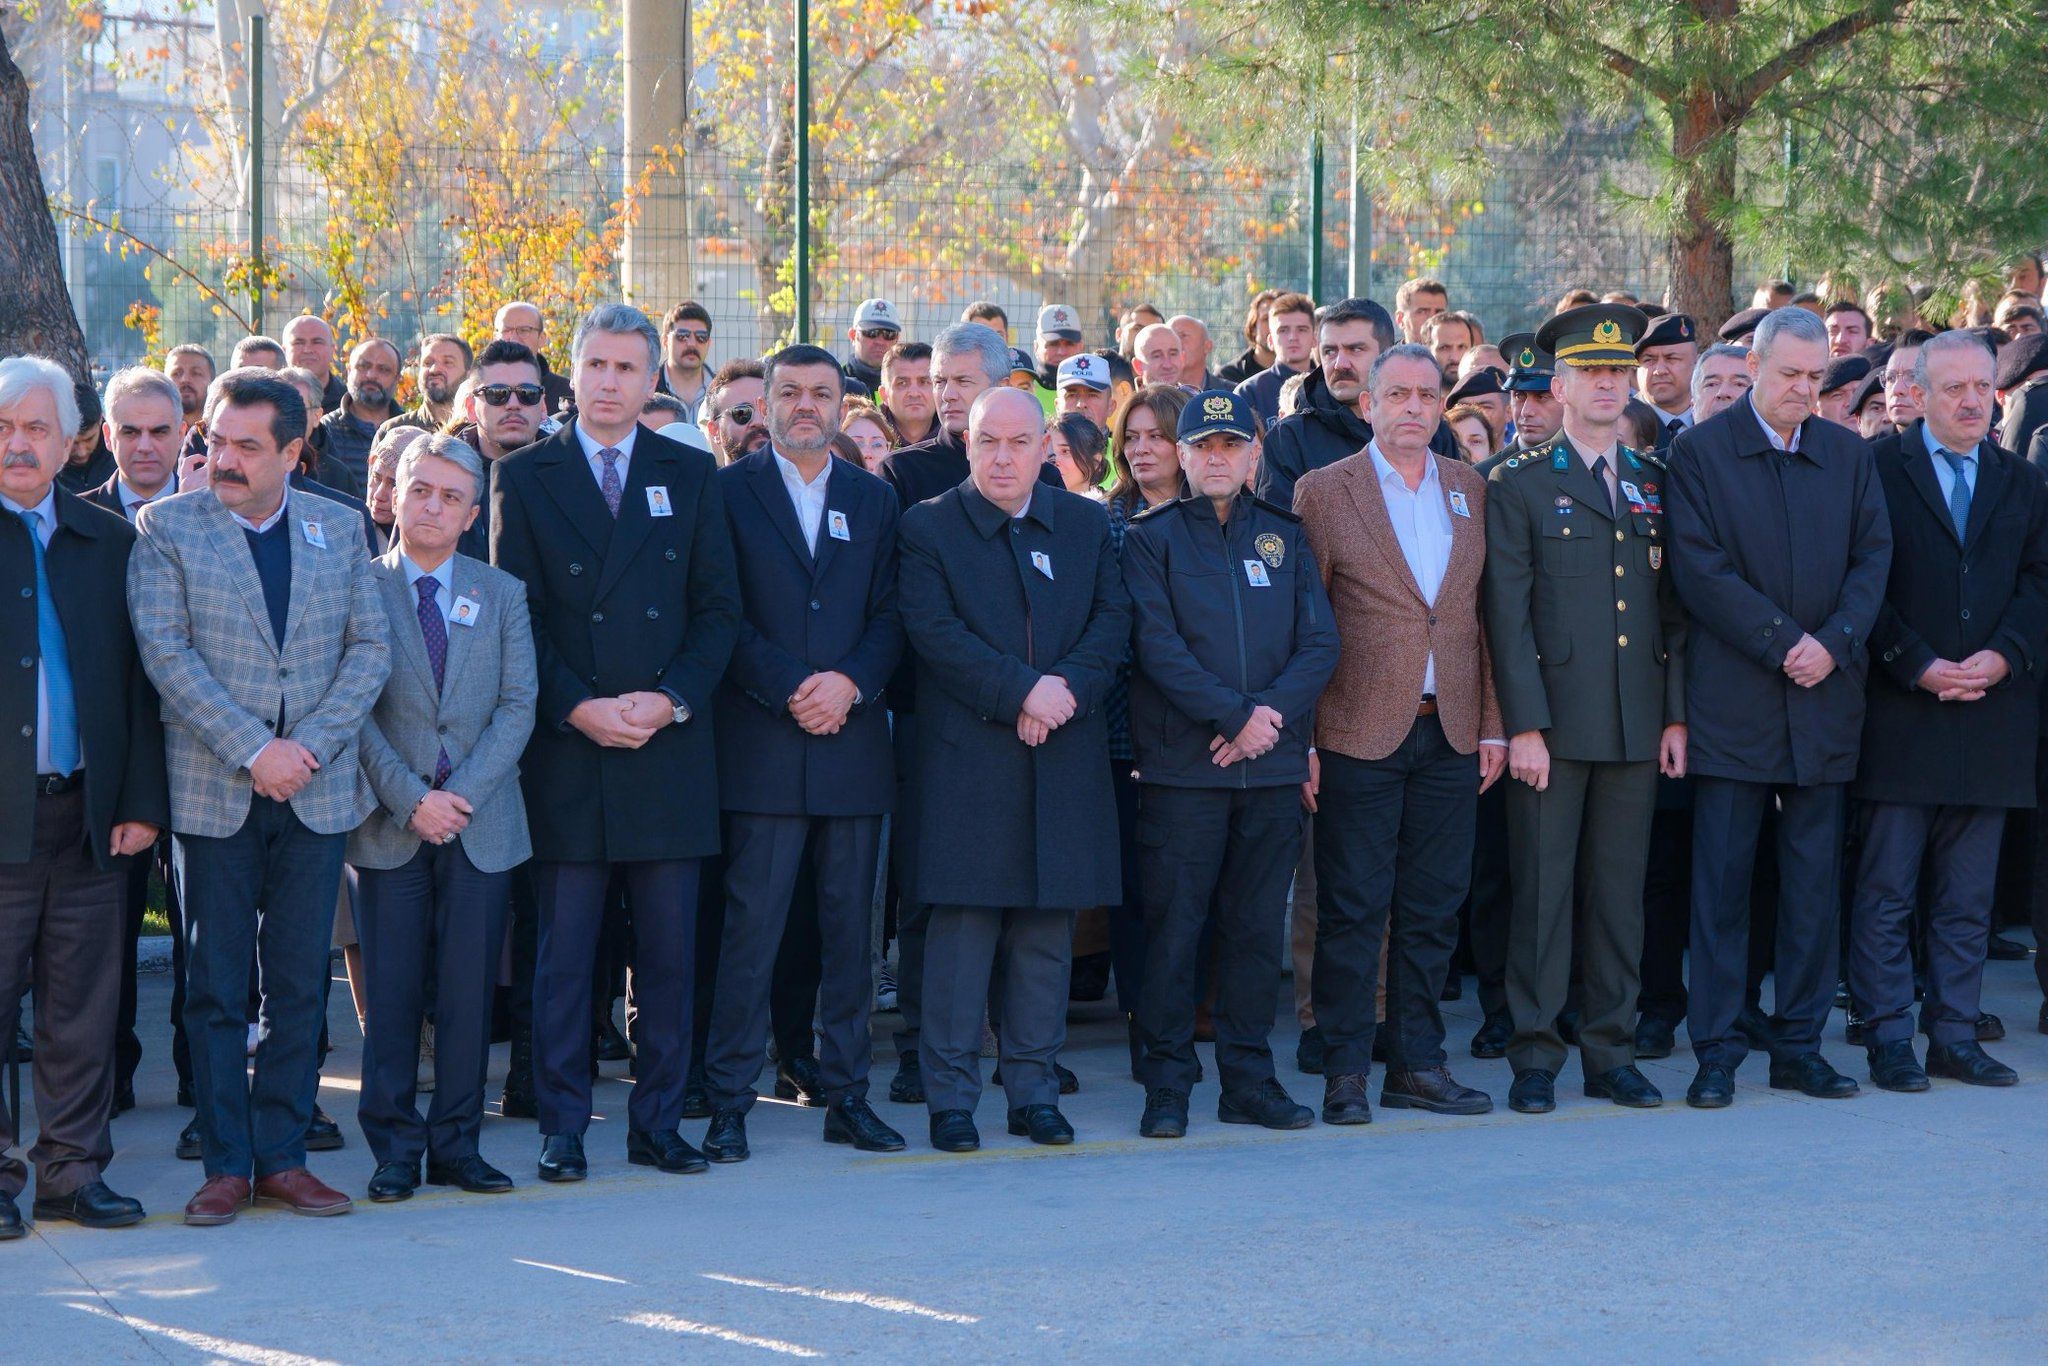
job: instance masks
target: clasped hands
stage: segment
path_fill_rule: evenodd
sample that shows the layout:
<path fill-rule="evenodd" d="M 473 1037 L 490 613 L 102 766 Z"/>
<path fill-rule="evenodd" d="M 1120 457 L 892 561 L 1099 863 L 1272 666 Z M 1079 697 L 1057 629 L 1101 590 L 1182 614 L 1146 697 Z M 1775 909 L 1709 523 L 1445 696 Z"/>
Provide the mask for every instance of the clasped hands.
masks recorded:
<path fill-rule="evenodd" d="M 673 722 L 674 702 L 661 692 L 639 691 L 613 697 L 585 699 L 569 713 L 568 723 L 596 744 L 611 748 L 637 749 L 645 744 L 656 731 Z"/>
<path fill-rule="evenodd" d="M 1980 700 L 1988 690 L 2004 680 L 2010 674 L 2010 666 L 2003 654 L 1986 648 L 1959 662 L 1936 658 L 1923 672 L 1917 682 L 1919 687 L 1937 696 L 1938 700 L 1967 702 Z"/>

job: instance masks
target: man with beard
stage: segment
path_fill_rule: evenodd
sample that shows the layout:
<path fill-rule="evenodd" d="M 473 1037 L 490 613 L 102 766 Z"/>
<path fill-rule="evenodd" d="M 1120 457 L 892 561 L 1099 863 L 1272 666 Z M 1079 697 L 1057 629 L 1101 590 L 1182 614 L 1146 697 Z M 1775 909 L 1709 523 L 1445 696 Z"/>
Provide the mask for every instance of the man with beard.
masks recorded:
<path fill-rule="evenodd" d="M 332 329 L 325 319 L 311 314 L 294 318 L 285 328 L 284 339 L 289 365 L 310 371 L 322 384 L 319 407 L 328 413 L 339 407 L 345 394 L 345 384 L 334 368 L 338 346 Z"/>
<path fill-rule="evenodd" d="M 414 427 L 431 432 L 441 431 L 455 415 L 454 401 L 461 384 L 471 371 L 474 356 L 469 345 L 454 333 L 429 333 L 422 337 L 416 363 L 421 400 L 417 407 L 389 419 L 378 427 L 378 436 L 391 427 Z"/>
<path fill-rule="evenodd" d="M 207 390 L 216 375 L 216 365 L 212 355 L 205 347 L 192 343 L 185 343 L 171 348 L 166 354 L 164 372 L 177 389 L 180 397 L 182 421 L 188 432 L 201 425 Z"/>
<path fill-rule="evenodd" d="M 353 487 L 343 490 L 360 499 L 367 483 L 368 452 L 380 424 L 395 415 L 393 397 L 402 361 L 396 346 L 381 338 L 370 338 L 358 343 L 348 355 L 347 390 L 341 405 L 323 416 L 318 429 L 323 436 L 316 441 L 328 459 L 341 465 L 354 479 Z"/>
<path fill-rule="evenodd" d="M 697 423 L 711 376 L 706 364 L 712 333 L 712 322 L 707 309 L 695 300 L 687 300 L 670 310 L 661 323 L 664 362 L 657 376 L 656 392 L 674 397 L 683 405 L 685 422 Z"/>
<path fill-rule="evenodd" d="M 889 349 L 882 362 L 882 384 L 877 394 L 878 401 L 895 425 L 900 445 L 914 445 L 929 438 L 936 428 L 936 414 L 932 383 L 929 345 L 918 342 L 899 342 Z"/>
<path fill-rule="evenodd" d="M 472 445 L 485 461 L 487 471 L 508 454 L 540 439 L 545 397 L 540 360 L 520 343 L 495 340 L 486 345 L 476 362 L 475 378 L 464 398 L 464 421 L 452 433 Z M 489 557 L 490 509 L 488 499 L 480 505 L 475 522 L 462 537 L 457 551 L 481 560 Z"/>
<path fill-rule="evenodd" d="M 740 358 L 720 367 L 707 391 L 702 423 L 718 465 L 728 465 L 767 446 L 770 442 L 764 402 L 764 369 L 760 361 Z"/>
<path fill-rule="evenodd" d="M 1394 341 L 1394 322 L 1381 306 L 1365 298 L 1348 298 L 1322 310 L 1316 325 L 1319 367 L 1308 372 L 1303 382 L 1300 409 L 1270 427 L 1256 474 L 1259 496 L 1280 507 L 1291 507 L 1297 481 L 1310 470 L 1325 467 L 1360 450 L 1371 439 L 1371 428 L 1360 412 L 1366 377 L 1376 357 Z"/>

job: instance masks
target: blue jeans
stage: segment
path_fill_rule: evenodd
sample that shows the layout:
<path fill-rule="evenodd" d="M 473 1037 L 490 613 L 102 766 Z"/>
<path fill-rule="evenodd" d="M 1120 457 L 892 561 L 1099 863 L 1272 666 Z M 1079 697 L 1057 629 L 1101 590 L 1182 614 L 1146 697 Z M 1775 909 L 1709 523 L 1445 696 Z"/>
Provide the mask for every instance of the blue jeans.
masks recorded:
<path fill-rule="evenodd" d="M 304 1138 L 317 1097 L 320 1036 L 332 930 L 346 836 L 313 833 L 285 803 L 254 796 L 242 829 L 228 837 L 173 836 L 173 864 L 187 937 L 185 1022 L 190 1040 L 206 1174 L 257 1178 L 306 1165 Z M 261 1031 L 252 1080 L 246 1077 L 246 1017 L 251 957 L 258 966 L 262 990 Z"/>

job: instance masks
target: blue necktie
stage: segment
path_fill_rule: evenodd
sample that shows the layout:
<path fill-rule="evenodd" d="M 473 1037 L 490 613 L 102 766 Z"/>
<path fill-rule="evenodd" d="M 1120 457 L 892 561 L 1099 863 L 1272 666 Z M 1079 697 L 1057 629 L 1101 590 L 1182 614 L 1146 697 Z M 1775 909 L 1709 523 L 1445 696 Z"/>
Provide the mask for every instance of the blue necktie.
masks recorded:
<path fill-rule="evenodd" d="M 1962 539 L 1966 536 L 1971 498 L 1971 491 L 1965 476 L 1965 457 L 1938 446 L 1935 453 L 1947 462 L 1953 474 L 1948 501 L 1949 509 L 1958 538 Z"/>
<path fill-rule="evenodd" d="M 77 769 L 80 757 L 76 708 L 67 643 L 56 611 L 47 570 L 45 549 L 39 531 L 41 517 L 36 510 L 27 510 L 20 514 L 28 530 L 33 549 L 36 575 L 38 622 L 38 639 L 48 711 L 47 747 L 53 770 L 60 775 L 68 775 Z"/>
<path fill-rule="evenodd" d="M 418 597 L 417 611 L 437 691 L 444 687 L 446 660 L 449 643 L 447 629 L 437 602 L 438 581 L 432 575 L 423 575 L 414 581 Z M 453 771 L 444 745 L 438 752 L 433 782 L 438 789 Z"/>

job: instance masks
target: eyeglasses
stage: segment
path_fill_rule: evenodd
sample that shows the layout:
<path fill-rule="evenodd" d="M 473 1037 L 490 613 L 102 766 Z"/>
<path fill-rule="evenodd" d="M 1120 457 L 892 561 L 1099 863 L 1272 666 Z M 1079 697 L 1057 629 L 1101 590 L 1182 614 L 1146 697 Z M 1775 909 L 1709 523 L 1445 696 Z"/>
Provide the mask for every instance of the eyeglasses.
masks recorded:
<path fill-rule="evenodd" d="M 740 404 L 726 410 L 720 414 L 722 419 L 738 425 L 745 426 L 751 424 L 756 414 L 756 410 L 752 405 Z"/>
<path fill-rule="evenodd" d="M 869 328 L 858 331 L 861 337 L 868 340 L 874 340 L 893 339 L 900 335 L 897 330 L 885 328 Z"/>
<path fill-rule="evenodd" d="M 671 332 L 671 337 L 696 342 L 709 342 L 711 335 L 710 329 L 692 329 L 678 327 Z"/>
<path fill-rule="evenodd" d="M 541 406 L 546 393 L 540 384 L 524 384 L 516 385 L 492 384 L 479 387 L 476 392 L 485 404 L 492 407 L 504 407 L 515 398 L 523 406 Z"/>

